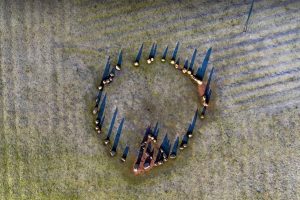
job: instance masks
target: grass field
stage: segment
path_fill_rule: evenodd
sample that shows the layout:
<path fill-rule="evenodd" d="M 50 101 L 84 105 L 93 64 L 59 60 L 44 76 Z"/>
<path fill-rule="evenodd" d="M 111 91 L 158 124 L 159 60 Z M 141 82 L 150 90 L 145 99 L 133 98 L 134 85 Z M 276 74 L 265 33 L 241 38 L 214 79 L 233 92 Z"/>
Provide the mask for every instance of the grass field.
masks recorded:
<path fill-rule="evenodd" d="M 300 2 L 296 0 L 256 0 L 246 34 L 243 30 L 251 1 L 199 1 L 195 0 L 183 1 L 92 1 L 84 0 L 70 1 L 66 0 L 44 1 L 15 1 L 2 0 L 0 4 L 0 193 L 0 199 L 192 199 L 300 199 L 300 13 Z M 131 65 L 140 45 L 144 41 L 146 53 L 155 40 L 158 44 L 159 54 L 166 45 L 173 49 L 177 40 L 181 42 L 180 55 L 182 59 L 191 56 L 194 48 L 198 48 L 197 66 L 201 63 L 207 49 L 213 47 L 209 70 L 214 66 L 216 70 L 213 86 L 212 106 L 208 111 L 206 120 L 197 123 L 197 129 L 187 149 L 175 160 L 136 178 L 130 171 L 142 133 L 147 125 L 159 121 L 162 125 L 160 139 L 167 131 L 173 141 L 176 134 L 182 135 L 186 129 L 198 104 L 196 87 L 193 83 L 170 66 L 157 62 L 150 66 L 144 65 L 137 69 Z M 115 60 L 121 47 L 124 51 L 124 66 L 114 83 L 109 86 L 106 118 L 108 123 L 115 107 L 119 108 L 118 123 L 123 115 L 126 120 L 117 158 L 111 158 L 106 147 L 93 129 L 94 117 L 91 113 L 102 71 L 109 55 Z M 124 165 L 120 163 L 119 156 L 127 143 L 132 147 L 128 160 Z"/>

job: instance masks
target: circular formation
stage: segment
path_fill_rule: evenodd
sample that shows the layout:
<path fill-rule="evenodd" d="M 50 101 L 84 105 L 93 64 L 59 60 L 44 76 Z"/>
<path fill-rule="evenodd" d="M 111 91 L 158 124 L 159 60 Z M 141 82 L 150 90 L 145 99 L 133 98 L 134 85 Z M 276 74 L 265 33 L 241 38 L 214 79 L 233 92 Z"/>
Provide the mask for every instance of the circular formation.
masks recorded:
<path fill-rule="evenodd" d="M 209 48 L 201 65 L 197 70 L 194 70 L 194 64 L 196 57 L 197 49 L 194 50 L 190 63 L 186 58 L 182 66 L 180 62 L 180 57 L 177 58 L 179 47 L 179 42 L 177 42 L 170 59 L 170 64 L 180 71 L 184 74 L 189 76 L 193 82 L 197 85 L 197 89 L 202 107 L 200 113 L 197 108 L 187 131 L 183 136 L 180 143 L 179 135 L 177 136 L 172 146 L 167 134 L 163 137 L 163 141 L 158 145 L 159 124 L 157 122 L 154 127 L 148 126 L 145 131 L 144 136 L 140 144 L 137 157 L 133 166 L 133 172 L 137 175 L 149 170 L 155 166 L 159 166 L 168 160 L 168 158 L 174 159 L 177 155 L 177 151 L 178 147 L 182 150 L 187 147 L 189 138 L 192 137 L 194 128 L 199 114 L 202 119 L 205 117 L 206 112 L 212 93 L 210 85 L 214 71 L 214 68 L 212 68 L 206 83 L 204 83 L 205 74 L 212 50 L 212 48 Z M 106 93 L 103 98 L 102 98 L 105 87 L 113 81 L 116 76 L 116 71 L 120 71 L 122 67 L 123 54 L 122 49 L 118 56 L 117 62 L 115 66 L 111 68 L 111 59 L 108 57 L 101 81 L 98 87 L 98 94 L 96 98 L 96 104 L 93 110 L 93 114 L 97 115 L 95 122 L 95 129 L 98 134 L 101 134 L 103 129 L 105 116 L 106 98 L 107 100 Z M 118 144 L 122 133 L 123 125 L 125 121 L 124 117 L 123 117 L 117 129 L 115 137 L 110 149 L 110 156 L 116 156 Z M 111 143 L 110 139 L 112 135 L 114 126 L 118 113 L 118 108 L 116 108 L 113 114 L 104 142 L 105 146 Z M 155 59 L 157 52 L 157 44 L 153 43 L 146 63 L 151 64 Z M 142 44 L 138 51 L 138 52 L 133 64 L 136 67 L 140 67 L 144 44 Z M 125 162 L 129 152 L 129 146 L 127 145 L 124 149 L 121 157 L 121 161 Z M 169 48 L 167 46 L 164 50 L 161 57 L 161 62 L 166 63 Z"/>

